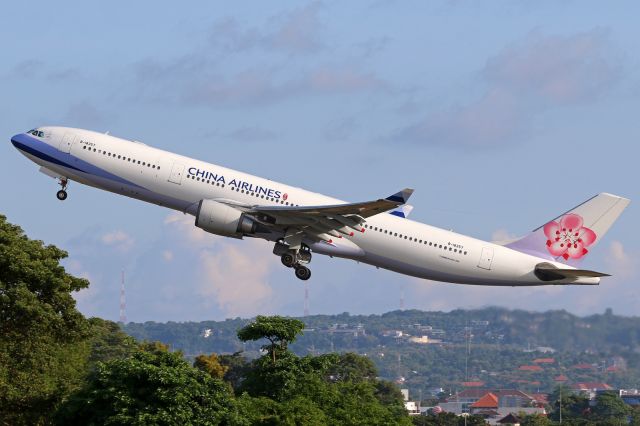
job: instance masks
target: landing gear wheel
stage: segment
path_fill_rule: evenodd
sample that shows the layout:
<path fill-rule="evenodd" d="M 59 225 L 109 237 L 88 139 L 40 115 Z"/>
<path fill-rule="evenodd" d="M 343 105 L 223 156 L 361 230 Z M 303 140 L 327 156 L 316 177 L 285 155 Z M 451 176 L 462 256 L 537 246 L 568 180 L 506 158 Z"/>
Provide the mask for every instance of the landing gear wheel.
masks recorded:
<path fill-rule="evenodd" d="M 67 196 L 67 192 L 64 190 L 59 190 L 56 195 L 58 199 L 62 201 L 66 200 Z"/>
<path fill-rule="evenodd" d="M 304 266 L 298 265 L 295 269 L 295 274 L 297 278 L 304 281 L 308 280 L 311 276 L 311 273 L 310 269 Z"/>
<path fill-rule="evenodd" d="M 291 254 L 290 253 L 286 253 L 281 256 L 281 261 L 283 265 L 290 268 L 294 266 L 295 261 L 295 257 Z"/>

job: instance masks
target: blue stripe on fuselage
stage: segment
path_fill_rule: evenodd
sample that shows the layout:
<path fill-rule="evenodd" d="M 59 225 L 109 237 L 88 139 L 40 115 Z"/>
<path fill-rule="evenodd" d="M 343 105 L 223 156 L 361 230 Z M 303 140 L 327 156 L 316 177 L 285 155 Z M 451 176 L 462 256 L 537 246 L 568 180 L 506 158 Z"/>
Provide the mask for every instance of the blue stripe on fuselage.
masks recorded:
<path fill-rule="evenodd" d="M 11 138 L 12 144 L 18 149 L 24 152 L 51 163 L 87 174 L 93 175 L 121 183 L 141 188 L 141 186 L 131 182 L 68 153 L 62 152 L 48 144 L 26 134 L 18 134 Z"/>

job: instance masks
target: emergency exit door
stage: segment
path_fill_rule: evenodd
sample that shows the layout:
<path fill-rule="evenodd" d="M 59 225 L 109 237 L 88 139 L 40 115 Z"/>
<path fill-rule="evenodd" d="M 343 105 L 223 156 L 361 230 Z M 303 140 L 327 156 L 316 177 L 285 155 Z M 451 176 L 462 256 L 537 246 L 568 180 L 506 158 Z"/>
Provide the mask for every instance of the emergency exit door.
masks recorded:
<path fill-rule="evenodd" d="M 75 141 L 76 137 L 77 136 L 71 133 L 65 133 L 61 141 L 59 146 L 59 150 L 65 153 L 70 153 L 71 149 L 72 146 Z"/>
<path fill-rule="evenodd" d="M 182 178 L 184 170 L 184 164 L 174 163 L 172 167 L 170 175 L 168 181 L 174 183 L 179 184 L 180 186 Z"/>
<path fill-rule="evenodd" d="M 477 266 L 483 269 L 490 270 L 491 268 L 494 252 L 493 248 L 487 247 L 486 247 L 482 249 L 481 257 Z"/>

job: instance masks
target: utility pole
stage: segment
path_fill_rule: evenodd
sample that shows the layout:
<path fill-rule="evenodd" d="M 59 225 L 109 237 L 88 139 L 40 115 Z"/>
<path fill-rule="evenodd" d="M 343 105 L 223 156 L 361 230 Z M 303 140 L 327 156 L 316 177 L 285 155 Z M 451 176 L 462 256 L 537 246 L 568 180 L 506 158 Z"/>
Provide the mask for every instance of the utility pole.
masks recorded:
<path fill-rule="evenodd" d="M 126 315 L 126 310 L 125 287 L 125 273 L 123 269 L 121 272 L 121 280 L 120 299 L 120 303 L 119 322 L 123 324 L 126 324 L 127 320 Z"/>
<path fill-rule="evenodd" d="M 562 384 L 559 389 L 559 423 L 562 424 Z"/>

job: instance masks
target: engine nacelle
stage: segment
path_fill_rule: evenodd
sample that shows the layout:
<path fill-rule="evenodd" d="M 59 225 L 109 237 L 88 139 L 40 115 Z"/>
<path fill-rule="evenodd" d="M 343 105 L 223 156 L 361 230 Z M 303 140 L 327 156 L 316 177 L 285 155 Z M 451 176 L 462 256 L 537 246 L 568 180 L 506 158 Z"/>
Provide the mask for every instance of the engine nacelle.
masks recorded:
<path fill-rule="evenodd" d="M 212 200 L 204 199 L 199 202 L 199 204 L 194 225 L 210 233 L 228 237 L 240 238 L 245 234 L 251 234 L 255 233 L 258 224 L 252 219 L 246 216 L 240 211 L 227 205 Z"/>

